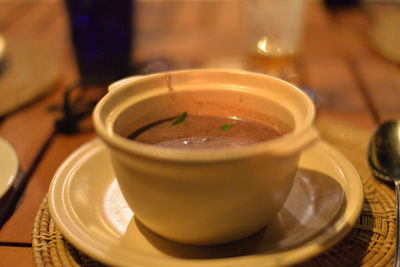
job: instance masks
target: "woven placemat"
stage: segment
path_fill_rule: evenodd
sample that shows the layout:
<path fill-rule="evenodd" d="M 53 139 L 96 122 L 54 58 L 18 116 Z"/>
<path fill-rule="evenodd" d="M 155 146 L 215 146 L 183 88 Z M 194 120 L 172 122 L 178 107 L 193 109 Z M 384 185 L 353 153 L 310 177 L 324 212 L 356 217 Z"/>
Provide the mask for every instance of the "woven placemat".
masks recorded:
<path fill-rule="evenodd" d="M 392 187 L 377 181 L 373 178 L 368 167 L 366 157 L 366 151 L 370 133 L 341 122 L 323 120 L 325 121 L 317 121 L 316 125 L 320 132 L 322 138 L 343 153 L 354 165 L 361 177 L 365 194 L 365 201 L 362 213 L 356 224 L 349 234 L 337 245 L 318 256 L 298 266 L 387 266 L 393 263 L 395 236 L 395 195 Z M 44 199 L 37 213 L 33 228 L 33 238 L 32 243 L 35 264 L 39 267 L 46 266 L 102 266 L 101 264 L 89 258 L 78 251 L 64 239 L 62 234 L 56 227 L 49 214 L 47 199 Z"/>

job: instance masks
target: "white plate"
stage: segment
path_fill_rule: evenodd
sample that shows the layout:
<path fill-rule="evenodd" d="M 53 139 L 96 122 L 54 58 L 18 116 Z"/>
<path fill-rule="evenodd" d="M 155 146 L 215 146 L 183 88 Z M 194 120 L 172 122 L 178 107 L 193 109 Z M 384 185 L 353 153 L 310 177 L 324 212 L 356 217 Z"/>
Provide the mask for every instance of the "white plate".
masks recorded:
<path fill-rule="evenodd" d="M 113 173 L 107 149 L 98 139 L 85 145 L 72 154 L 60 167 L 54 177 L 49 190 L 49 210 L 57 226 L 71 243 L 80 250 L 95 259 L 106 264 L 120 266 L 274 266 L 295 264 L 318 254 L 340 241 L 355 223 L 360 214 L 363 202 L 363 193 L 361 181 L 357 173 L 350 163 L 339 153 L 322 141 L 302 154 L 300 161 L 300 168 L 296 177 L 294 186 L 289 198 L 273 223 L 262 231 L 246 239 L 225 245 L 200 247 L 178 244 L 162 238 L 151 232 L 136 220 L 123 198 Z"/>
<path fill-rule="evenodd" d="M 16 153 L 11 145 L 4 139 L 0 138 L 0 198 L 4 196 L 12 185 L 15 180 L 18 170 L 18 159 Z"/>
<path fill-rule="evenodd" d="M 6 45 L 6 43 L 4 38 L 0 33 L 0 62 L 2 61 L 5 55 Z"/>

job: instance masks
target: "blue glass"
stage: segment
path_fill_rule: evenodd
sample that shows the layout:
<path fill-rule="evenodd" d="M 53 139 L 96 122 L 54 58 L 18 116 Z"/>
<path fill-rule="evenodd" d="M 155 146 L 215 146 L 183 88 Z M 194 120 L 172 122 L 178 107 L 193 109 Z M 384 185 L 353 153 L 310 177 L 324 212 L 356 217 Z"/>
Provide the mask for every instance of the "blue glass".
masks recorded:
<path fill-rule="evenodd" d="M 133 16 L 133 0 L 65 0 L 69 18 L 72 43 L 74 48 L 80 74 L 82 85 L 106 85 L 125 76 L 129 75 L 131 67 L 132 32 Z"/>
<path fill-rule="evenodd" d="M 359 4 L 360 4 L 360 0 L 324 0 L 325 5 L 328 7 L 333 7 L 331 8 L 338 7 L 350 7 L 355 6 Z"/>

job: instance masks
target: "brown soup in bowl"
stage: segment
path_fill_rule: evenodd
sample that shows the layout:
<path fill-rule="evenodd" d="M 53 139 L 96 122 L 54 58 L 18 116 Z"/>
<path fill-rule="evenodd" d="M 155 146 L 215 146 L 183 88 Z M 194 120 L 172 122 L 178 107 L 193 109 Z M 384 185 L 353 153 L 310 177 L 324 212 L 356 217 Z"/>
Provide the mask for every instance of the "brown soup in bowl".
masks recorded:
<path fill-rule="evenodd" d="M 192 115 L 185 112 L 176 117 L 165 119 L 151 123 L 131 133 L 128 138 L 135 141 L 143 143 L 162 147 L 184 149 L 188 150 L 195 149 L 213 149 L 249 145 L 270 140 L 278 137 L 290 131 L 290 128 L 282 122 L 279 128 L 270 126 L 265 124 L 248 120 L 237 119 L 236 117 L 215 116 L 203 115 Z"/>

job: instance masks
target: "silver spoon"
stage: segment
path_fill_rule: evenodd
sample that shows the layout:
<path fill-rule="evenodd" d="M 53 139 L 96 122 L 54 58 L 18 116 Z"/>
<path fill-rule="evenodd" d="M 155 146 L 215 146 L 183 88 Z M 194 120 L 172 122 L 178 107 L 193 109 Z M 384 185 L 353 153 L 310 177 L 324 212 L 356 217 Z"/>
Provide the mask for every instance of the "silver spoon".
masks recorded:
<path fill-rule="evenodd" d="M 394 182 L 397 200 L 396 211 L 396 245 L 394 263 L 394 267 L 399 267 L 400 265 L 399 257 L 400 239 L 400 221 L 399 223 L 400 205 L 400 121 L 388 121 L 378 126 L 371 139 L 368 150 L 368 158 L 369 164 L 375 177 L 388 182 Z"/>

